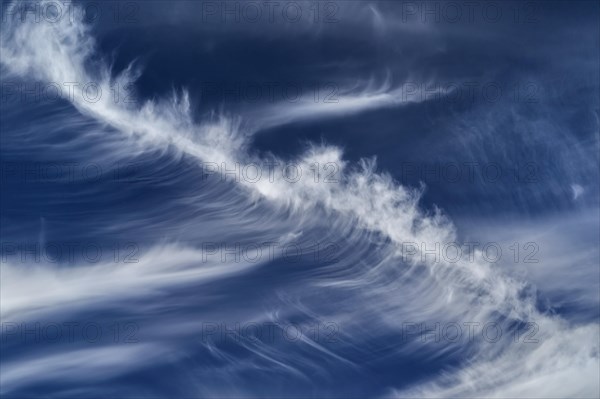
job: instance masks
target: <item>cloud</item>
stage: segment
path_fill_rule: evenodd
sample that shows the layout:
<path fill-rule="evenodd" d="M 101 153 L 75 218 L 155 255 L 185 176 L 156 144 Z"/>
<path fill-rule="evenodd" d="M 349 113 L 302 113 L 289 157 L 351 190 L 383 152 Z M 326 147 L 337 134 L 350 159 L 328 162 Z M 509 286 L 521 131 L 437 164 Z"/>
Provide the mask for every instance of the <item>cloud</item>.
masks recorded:
<path fill-rule="evenodd" d="M 293 161 L 305 171 L 316 163 L 331 162 L 337 166 L 338 179 L 330 184 L 318 184 L 310 174 L 293 183 L 280 175 L 254 183 L 236 182 L 247 197 L 269 203 L 273 212 L 295 216 L 306 225 L 319 225 L 319 216 L 326 215 L 332 231 L 348 234 L 353 247 L 335 271 L 345 276 L 334 281 L 324 278 L 318 280 L 319 286 L 348 290 L 356 295 L 357 300 L 330 310 L 332 316 L 352 326 L 352 316 L 373 313 L 373 327 L 395 333 L 402 328 L 400 315 L 422 315 L 444 321 L 457 317 L 477 321 L 495 321 L 504 327 L 531 322 L 538 323 L 543 339 L 537 345 L 516 345 L 506 336 L 497 346 L 482 347 L 457 370 L 448 372 L 407 392 L 420 396 L 485 396 L 504 395 L 528 397 L 536 392 L 556 393 L 560 396 L 597 395 L 598 355 L 597 324 L 573 327 L 558 317 L 542 313 L 536 307 L 536 297 L 527 290 L 527 283 L 511 277 L 484 260 L 481 251 L 476 251 L 472 262 L 423 261 L 401 262 L 402 242 L 425 243 L 427 248 L 457 240 L 455 226 L 439 211 L 427 212 L 419 207 L 421 191 L 399 185 L 390 175 L 377 172 L 374 161 L 363 160 L 354 166 L 344 160 L 341 149 L 334 146 L 314 145 Z M 154 290 L 189 282 L 203 283 L 245 271 L 245 265 L 194 268 L 194 261 L 200 254 L 189 249 L 169 248 L 162 252 L 156 249 L 154 260 L 122 268 L 106 265 L 65 270 L 36 268 L 20 270 L 14 265 L 3 270 L 3 319 L 10 320 L 22 313 L 104 305 L 117 298 L 143 297 Z M 81 91 L 65 97 L 80 113 L 122 133 L 150 149 L 169 149 L 197 161 L 229 165 L 289 161 L 272 156 L 258 156 L 250 150 L 248 138 L 241 133 L 239 120 L 223 116 L 198 123 L 192 116 L 188 93 L 184 92 L 171 98 L 128 104 L 118 103 L 105 96 L 92 103 Z M 82 20 L 63 19 L 56 24 L 20 20 L 15 17 L 2 26 L 2 67 L 15 76 L 49 82 L 96 82 L 104 93 L 129 84 L 140 74 L 133 65 L 116 75 L 99 58 L 90 29 Z M 380 88 L 369 87 L 342 95 L 339 107 L 305 102 L 296 106 L 280 105 L 256 117 L 260 129 L 314 118 L 329 117 L 399 104 L 403 87 L 393 88 L 387 83 Z M 45 356 L 39 359 L 11 363 L 12 372 L 3 375 L 3 389 L 9 391 L 22 385 L 24 380 L 52 363 L 61 365 L 52 376 L 66 378 L 65 370 L 79 369 L 85 359 L 94 358 L 83 370 L 113 376 L 131 364 L 112 369 L 125 354 L 147 353 L 141 347 L 120 353 L 112 348 Z M 386 248 L 379 262 L 361 263 L 361 256 L 373 242 Z M 260 356 L 285 368 L 282 351 L 267 352 L 264 348 Z M 415 303 L 400 303 L 403 288 L 410 292 Z M 339 359 L 334 352 L 316 348 L 320 352 Z M 310 306 L 296 306 L 309 314 Z M 564 384 L 570 378 L 576 378 L 576 384 Z"/>

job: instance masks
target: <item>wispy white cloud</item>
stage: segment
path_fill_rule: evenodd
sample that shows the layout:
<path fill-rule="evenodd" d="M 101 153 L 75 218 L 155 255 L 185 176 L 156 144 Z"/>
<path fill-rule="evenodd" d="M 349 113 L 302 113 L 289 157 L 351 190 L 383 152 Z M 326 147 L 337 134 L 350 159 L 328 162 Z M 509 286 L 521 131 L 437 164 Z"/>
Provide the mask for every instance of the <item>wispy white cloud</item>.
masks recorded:
<path fill-rule="evenodd" d="M 505 395 L 527 397 L 536 392 L 552 393 L 550 387 L 561 396 L 589 395 L 598 393 L 598 380 L 591 377 L 598 367 L 597 324 L 572 328 L 559 318 L 540 313 L 535 307 L 535 298 L 524 291 L 526 283 L 510 277 L 485 261 L 480 252 L 476 252 L 474 262 L 417 262 L 399 266 L 416 272 L 411 276 L 422 284 L 441 288 L 416 299 L 414 307 L 429 308 L 419 300 L 436 298 L 435 307 L 429 312 L 442 320 L 459 314 L 471 320 L 506 320 L 518 322 L 536 321 L 543 332 L 543 341 L 537 345 L 512 345 L 509 338 L 491 350 L 482 350 L 461 369 L 414 390 L 414 394 L 425 396 L 484 396 Z M 295 161 L 307 171 L 314 162 L 333 162 L 339 166 L 339 180 L 331 184 L 319 184 L 309 175 L 292 184 L 279 176 L 273 180 L 264 179 L 256 183 L 240 182 L 247 195 L 270 202 L 275 210 L 285 209 L 300 214 L 321 209 L 342 225 L 348 224 L 373 234 L 369 239 L 389 243 L 392 248 L 386 261 L 351 278 L 328 284 L 351 287 L 372 304 L 382 325 L 395 330 L 400 327 L 394 312 L 400 309 L 399 289 L 412 282 L 386 281 L 392 262 L 397 265 L 403 242 L 427 243 L 429 248 L 440 242 L 452 242 L 457 239 L 454 225 L 439 212 L 431 214 L 419 208 L 420 191 L 398 185 L 389 175 L 376 172 L 374 162 L 363 161 L 354 167 L 343 160 L 341 149 L 331 146 L 314 146 Z M 89 304 L 115 296 L 141 295 L 157 287 L 189 281 L 207 281 L 244 270 L 244 266 L 192 268 L 191 264 L 198 253 L 180 249 L 156 253 L 155 261 L 124 268 L 107 266 L 59 271 L 35 269 L 27 274 L 13 268 L 3 269 L 3 319 L 25 310 L 67 307 L 74 301 Z M 249 151 L 246 139 L 239 131 L 239 121 L 223 117 L 216 122 L 196 123 L 191 116 L 188 96 L 184 94 L 169 100 L 145 102 L 139 105 L 116 103 L 106 96 L 95 102 L 87 101 L 80 93 L 68 98 L 81 113 L 113 128 L 151 148 L 171 148 L 200 162 L 239 163 L 243 165 L 280 159 L 262 159 Z M 80 20 L 61 20 L 58 25 L 13 19 L 4 25 L 0 45 L 3 67 L 15 75 L 52 82 L 96 82 L 108 93 L 113 86 L 125 86 L 137 76 L 133 66 L 115 77 L 106 64 L 90 61 L 97 57 L 89 28 Z M 313 117 L 334 116 L 398 104 L 402 89 L 386 86 L 350 93 L 340 98 L 340 104 L 312 104 L 288 105 L 270 110 L 276 116 L 257 115 L 260 127 L 280 125 Z M 4 378 L 10 389 L 49 363 L 58 363 L 69 369 L 80 366 L 82 356 L 75 355 L 69 360 L 63 354 L 19 364 Z M 107 369 L 121 358 L 121 354 L 109 349 L 88 366 Z M 577 384 L 557 383 L 569 378 L 577 378 Z"/>

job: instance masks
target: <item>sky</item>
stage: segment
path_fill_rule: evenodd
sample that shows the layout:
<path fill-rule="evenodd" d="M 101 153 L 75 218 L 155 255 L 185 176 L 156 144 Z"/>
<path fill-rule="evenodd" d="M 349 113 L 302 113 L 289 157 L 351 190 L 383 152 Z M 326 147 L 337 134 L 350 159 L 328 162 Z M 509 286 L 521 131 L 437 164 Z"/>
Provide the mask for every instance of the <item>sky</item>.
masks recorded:
<path fill-rule="evenodd" d="M 0 2 L 0 395 L 7 398 L 482 398 L 596 398 L 600 396 L 600 167 L 600 5 L 594 1 L 218 1 L 188 0 L 58 1 Z"/>

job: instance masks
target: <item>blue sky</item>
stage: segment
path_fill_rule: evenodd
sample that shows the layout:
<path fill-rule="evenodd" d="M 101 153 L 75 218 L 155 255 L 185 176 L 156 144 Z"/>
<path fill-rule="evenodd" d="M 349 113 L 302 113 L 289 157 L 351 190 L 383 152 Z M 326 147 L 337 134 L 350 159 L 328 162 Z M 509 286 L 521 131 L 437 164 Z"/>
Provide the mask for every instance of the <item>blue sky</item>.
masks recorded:
<path fill-rule="evenodd" d="M 600 272 L 599 268 L 599 5 L 593 1 L 499 2 L 327 1 L 323 2 L 156 1 L 2 2 L 1 70 L 1 335 L 0 391 L 4 397 L 222 398 L 505 397 L 599 397 L 599 363 Z"/>

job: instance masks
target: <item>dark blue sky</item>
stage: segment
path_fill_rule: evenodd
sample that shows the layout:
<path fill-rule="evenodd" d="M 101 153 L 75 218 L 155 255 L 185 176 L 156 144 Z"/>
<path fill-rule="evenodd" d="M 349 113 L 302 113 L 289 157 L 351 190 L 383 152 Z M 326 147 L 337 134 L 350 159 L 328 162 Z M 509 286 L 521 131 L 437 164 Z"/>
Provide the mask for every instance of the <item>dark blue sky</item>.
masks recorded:
<path fill-rule="evenodd" d="M 2 2 L 0 150 L 1 167 L 2 342 L 0 392 L 7 397 L 474 397 L 595 397 L 598 392 L 599 238 L 600 5 L 596 1 L 492 2 L 350 1 L 244 2 L 163 0 L 149 1 Z M 303 176 L 292 184 L 285 174 L 248 181 L 247 166 L 292 164 Z M 454 242 L 464 251 L 459 262 L 448 261 L 448 249 Z M 273 251 L 257 260 L 248 255 L 258 247 Z M 485 327 L 491 323 L 502 332 L 496 341 Z M 301 339 L 290 339 L 290 326 L 300 326 Z M 276 338 L 267 339 L 267 323 L 275 323 Z M 448 336 L 455 323 L 462 329 L 458 340 Z M 86 324 L 104 333 L 90 340 Z M 68 323 L 76 323 L 74 339 L 66 338 Z M 52 341 L 48 328 L 57 328 L 62 337 Z M 475 241 L 477 250 L 463 249 Z M 478 329 L 471 338 L 467 326 Z"/>

